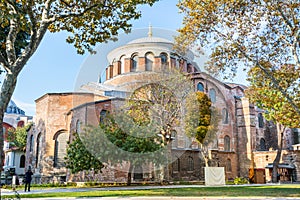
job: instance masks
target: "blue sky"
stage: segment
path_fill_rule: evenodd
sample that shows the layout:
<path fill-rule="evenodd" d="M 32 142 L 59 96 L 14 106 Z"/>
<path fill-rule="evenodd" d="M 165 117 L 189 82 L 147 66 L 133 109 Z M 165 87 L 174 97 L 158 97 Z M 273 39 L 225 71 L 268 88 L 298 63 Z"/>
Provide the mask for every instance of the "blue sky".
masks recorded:
<path fill-rule="evenodd" d="M 93 66 L 90 65 L 88 61 L 92 56 L 88 54 L 82 55 L 78 55 L 75 48 L 72 45 L 65 43 L 66 33 L 47 33 L 37 51 L 29 61 L 19 76 L 16 88 L 12 99 L 16 102 L 17 105 L 25 111 L 27 115 L 35 115 L 35 100 L 45 94 L 55 92 L 69 92 L 74 91 L 74 88 L 78 86 L 78 79 L 82 74 L 83 69 L 85 70 L 89 70 L 90 74 L 85 72 L 85 75 L 89 76 L 89 79 L 95 79 L 96 82 L 101 69 L 104 67 L 102 63 L 93 62 Z M 181 26 L 182 20 L 182 15 L 180 14 L 176 5 L 177 1 L 175 0 L 160 0 L 151 7 L 146 5 L 140 7 L 142 14 L 141 18 L 132 22 L 133 26 L 133 32 L 137 32 L 141 29 L 147 29 L 150 23 L 154 27 L 172 31 L 176 31 Z M 97 49 L 100 50 L 97 54 L 103 56 L 100 49 L 105 49 L 107 44 L 103 44 L 99 44 Z M 80 79 L 80 83 L 85 81 Z M 128 37 L 123 35 L 124 39 Z M 98 58 L 94 56 L 96 61 Z"/>

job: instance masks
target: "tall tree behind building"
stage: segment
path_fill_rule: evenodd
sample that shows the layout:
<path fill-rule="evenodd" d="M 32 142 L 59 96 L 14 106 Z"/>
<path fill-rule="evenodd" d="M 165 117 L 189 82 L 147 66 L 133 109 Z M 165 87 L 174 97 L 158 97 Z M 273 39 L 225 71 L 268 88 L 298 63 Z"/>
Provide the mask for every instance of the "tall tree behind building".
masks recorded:
<path fill-rule="evenodd" d="M 277 89 L 273 86 L 274 84 L 270 78 L 266 78 L 263 74 L 260 68 L 256 66 L 249 71 L 249 77 L 248 79 L 251 83 L 250 87 L 246 90 L 246 94 L 250 99 L 250 101 L 256 104 L 260 108 L 264 110 L 264 117 L 268 120 L 277 122 L 278 146 L 277 153 L 275 158 L 273 162 L 272 182 L 277 182 L 277 171 L 281 156 L 283 145 L 283 136 L 286 128 L 300 128 L 300 115 L 297 114 L 287 101 L 285 96 Z M 284 65 L 272 70 L 272 76 L 277 79 L 281 87 L 286 91 L 293 93 L 293 90 L 298 90 L 298 88 L 295 88 L 295 81 L 299 80 L 300 71 L 289 71 L 288 69 L 294 67 L 291 65 Z M 265 63 L 263 65 L 271 68 L 271 64 Z M 291 92 L 290 88 L 294 88 Z M 299 98 L 297 102 L 299 106 Z"/>

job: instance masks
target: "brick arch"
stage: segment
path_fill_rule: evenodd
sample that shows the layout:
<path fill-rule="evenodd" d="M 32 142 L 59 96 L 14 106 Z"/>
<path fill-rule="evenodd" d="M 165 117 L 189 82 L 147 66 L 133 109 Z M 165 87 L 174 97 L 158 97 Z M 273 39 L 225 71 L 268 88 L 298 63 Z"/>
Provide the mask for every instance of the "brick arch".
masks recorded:
<path fill-rule="evenodd" d="M 155 56 L 153 52 L 149 51 L 147 53 L 146 51 L 144 58 L 145 56 L 145 66 L 146 64 L 145 69 L 147 71 L 151 71 L 153 70 L 155 59 L 154 61 L 155 57 Z"/>
<path fill-rule="evenodd" d="M 121 55 L 119 59 L 120 63 L 120 74 L 123 74 L 125 71 L 125 61 L 126 55 L 124 54 L 122 55 Z"/>
<path fill-rule="evenodd" d="M 54 148 L 54 153 L 53 151 L 54 158 L 53 167 L 60 168 L 65 166 L 64 162 L 64 158 L 66 155 L 66 150 L 68 139 L 68 134 L 66 130 L 60 130 L 54 134 L 53 140 L 55 141 Z"/>

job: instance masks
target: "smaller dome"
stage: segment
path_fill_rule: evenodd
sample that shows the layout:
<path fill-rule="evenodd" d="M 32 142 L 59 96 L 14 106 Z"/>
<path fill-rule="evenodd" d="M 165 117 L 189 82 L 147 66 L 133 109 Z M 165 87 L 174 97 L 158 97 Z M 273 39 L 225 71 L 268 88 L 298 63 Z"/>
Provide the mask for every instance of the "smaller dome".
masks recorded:
<path fill-rule="evenodd" d="M 10 100 L 10 101 L 5 112 L 11 114 L 16 114 L 25 115 L 25 112 L 16 105 L 14 101 Z"/>
<path fill-rule="evenodd" d="M 145 43 L 169 43 L 173 44 L 174 43 L 166 39 L 158 37 L 143 37 L 145 38 L 141 38 L 133 40 L 126 44 L 130 44 Z"/>

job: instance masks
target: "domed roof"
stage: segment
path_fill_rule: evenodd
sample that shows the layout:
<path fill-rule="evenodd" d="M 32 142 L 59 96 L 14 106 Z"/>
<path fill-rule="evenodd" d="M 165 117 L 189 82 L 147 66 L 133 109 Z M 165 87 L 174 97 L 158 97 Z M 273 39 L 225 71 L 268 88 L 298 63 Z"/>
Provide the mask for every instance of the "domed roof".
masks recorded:
<path fill-rule="evenodd" d="M 10 100 L 10 101 L 7 107 L 6 112 L 7 113 L 12 114 L 16 114 L 25 115 L 25 112 L 16 105 L 14 101 Z"/>
<path fill-rule="evenodd" d="M 153 37 L 152 28 L 152 27 L 150 24 L 149 27 L 148 37 L 139 38 L 131 41 L 126 44 L 130 44 L 145 43 L 169 43 L 173 44 L 174 43 L 164 38 L 157 37 Z"/>
<path fill-rule="evenodd" d="M 145 43 L 172 43 L 170 44 L 174 43 L 166 39 L 158 37 L 143 37 L 145 38 L 141 38 L 133 40 L 126 44 L 130 44 Z"/>

